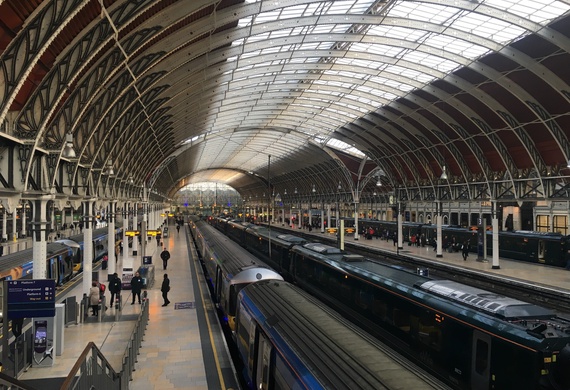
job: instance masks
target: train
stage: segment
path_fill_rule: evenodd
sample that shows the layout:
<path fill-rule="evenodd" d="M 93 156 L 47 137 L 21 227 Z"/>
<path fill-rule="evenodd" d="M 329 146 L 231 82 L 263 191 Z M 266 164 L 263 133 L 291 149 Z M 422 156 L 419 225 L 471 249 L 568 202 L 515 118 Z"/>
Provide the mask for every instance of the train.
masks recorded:
<path fill-rule="evenodd" d="M 294 389 L 379 389 L 383 388 L 446 389 L 445 385 L 439 381 L 428 379 L 422 369 L 419 374 L 401 368 L 401 363 L 385 354 L 385 348 L 379 342 L 299 288 L 285 281 L 276 273 L 266 274 L 270 269 L 237 244 L 202 221 L 192 221 L 189 226 L 201 258 L 214 300 L 221 312 L 223 320 L 231 330 L 232 339 L 236 347 L 245 384 L 249 389 Z M 255 276 L 250 272 L 243 274 L 247 270 L 255 270 Z M 236 293 L 232 294 L 231 285 Z M 227 281 L 225 288 L 222 281 Z"/>
<path fill-rule="evenodd" d="M 570 264 L 570 235 L 552 232 L 539 232 L 518 230 L 520 231 L 502 231 L 498 232 L 499 242 L 499 257 L 565 268 Z M 471 252 L 478 252 L 478 233 L 475 227 L 463 227 L 452 225 L 442 225 L 442 239 L 444 243 L 444 250 L 457 251 L 461 245 L 467 241 Z M 402 237 L 404 242 L 410 243 L 413 234 L 426 245 L 433 245 L 437 235 L 436 229 L 438 225 L 410 222 L 402 222 Z M 393 221 L 384 221 L 368 219 L 358 219 L 359 231 L 366 232 L 372 227 L 374 237 L 387 235 L 392 238 L 397 229 L 397 223 Z M 492 255 L 492 230 L 486 229 L 486 251 L 487 255 Z M 354 227 L 354 218 L 343 218 L 346 227 Z M 332 225 L 336 226 L 333 219 Z"/>
<path fill-rule="evenodd" d="M 287 282 L 273 280 L 252 283 L 239 292 L 237 306 L 235 339 L 247 387 L 251 389 L 351 389 L 382 389 L 389 388 L 422 389 L 447 388 L 439 382 L 434 383 L 415 374 L 416 369 L 402 368 L 399 362 L 386 352 L 384 346 L 348 321 L 299 288 Z"/>
<path fill-rule="evenodd" d="M 217 307 L 222 313 L 224 320 L 232 331 L 236 330 L 235 319 L 237 296 L 241 289 L 251 283 L 263 280 L 283 280 L 282 276 L 254 256 L 246 250 L 212 227 L 204 221 L 197 220 L 190 224 L 192 234 L 203 264 L 212 296 Z"/>
<path fill-rule="evenodd" d="M 56 287 L 61 286 L 83 270 L 83 263 L 84 241 L 83 234 L 71 236 L 71 237 L 46 244 L 46 258 L 44 259 L 46 266 L 46 279 L 54 279 Z M 33 267 L 34 263 L 33 252 L 33 248 L 23 250 L 0 257 L 0 283 L 6 280 L 33 279 Z M 94 263 L 101 260 L 108 252 L 108 227 L 93 230 L 93 241 L 91 258 Z M 115 231 L 116 247 L 120 246 L 122 239 L 122 228 L 118 227 Z M 0 319 L 1 321 L 3 311 L 0 303 Z"/>
<path fill-rule="evenodd" d="M 91 257 L 94 263 L 103 259 L 103 257 L 108 256 L 108 227 L 101 227 L 93 230 L 92 234 Z M 56 243 L 61 243 L 68 246 L 73 249 L 73 253 L 72 257 L 74 272 L 82 272 L 83 268 L 82 269 L 85 246 L 83 234 L 78 234 L 65 239 L 56 241 Z M 115 227 L 115 245 L 114 250 L 116 254 L 120 252 L 120 247 L 122 243 L 122 237 L 123 227 Z"/>
<path fill-rule="evenodd" d="M 266 229 L 253 229 L 242 224 L 243 234 L 252 236 L 239 243 L 259 256 L 277 271 L 286 276 L 285 280 L 299 286 L 371 334 L 387 342 L 457 389 L 570 389 L 570 320 L 542 307 L 448 280 L 436 280 L 411 270 L 404 269 L 345 252 L 335 247 L 320 243 L 308 243 L 297 245 L 281 240 L 277 232 Z M 211 220 L 221 227 L 229 221 Z"/>

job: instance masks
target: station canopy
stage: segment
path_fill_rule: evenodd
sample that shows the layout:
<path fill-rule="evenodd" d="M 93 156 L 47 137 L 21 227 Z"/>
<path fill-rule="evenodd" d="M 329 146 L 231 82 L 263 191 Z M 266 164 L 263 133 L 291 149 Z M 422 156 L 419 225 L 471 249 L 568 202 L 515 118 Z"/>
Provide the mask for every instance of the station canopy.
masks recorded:
<path fill-rule="evenodd" d="M 570 71 L 570 1 L 533 0 L 329 1 L 278 0 L 164 1 L 34 1 L 23 7 L 17 0 L 0 2 L 4 94 L 0 114 L 3 121 L 14 117 L 15 137 L 36 137 L 36 147 L 50 150 L 65 143 L 66 134 L 72 133 L 81 164 L 94 170 L 113 165 L 118 185 L 141 184 L 170 197 L 192 182 L 214 181 L 227 184 L 245 196 L 259 194 L 271 185 L 276 193 L 318 193 L 382 191 L 413 199 L 442 198 L 441 187 L 449 198 L 568 198 L 567 184 L 570 173 Z M 34 29 L 52 33 L 39 47 L 40 55 L 14 56 L 21 52 Z"/>

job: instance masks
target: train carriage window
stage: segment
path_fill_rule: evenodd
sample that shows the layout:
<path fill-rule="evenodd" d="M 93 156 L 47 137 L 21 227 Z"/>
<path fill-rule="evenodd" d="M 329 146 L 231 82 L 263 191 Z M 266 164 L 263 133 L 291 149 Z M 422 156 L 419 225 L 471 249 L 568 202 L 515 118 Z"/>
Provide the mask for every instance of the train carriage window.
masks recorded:
<path fill-rule="evenodd" d="M 372 313 L 379 319 L 383 321 L 386 321 L 386 315 L 388 310 L 387 308 L 387 304 L 376 297 L 375 296 L 372 305 Z"/>
<path fill-rule="evenodd" d="M 409 313 L 403 311 L 398 309 L 394 309 L 393 314 L 393 322 L 396 327 L 397 327 L 401 330 L 407 333 L 410 332 L 411 326 L 411 319 Z"/>
<path fill-rule="evenodd" d="M 476 354 L 475 369 L 477 373 L 482 374 L 486 371 L 488 366 L 489 346 L 485 341 L 481 340 L 477 340 L 476 347 Z"/>
<path fill-rule="evenodd" d="M 348 302 L 350 303 L 348 304 L 352 304 L 352 288 L 349 282 L 349 279 L 343 278 L 341 281 L 340 293 L 340 297 L 343 301 Z"/>
<path fill-rule="evenodd" d="M 360 288 L 355 296 L 356 302 L 357 305 L 362 309 L 367 309 L 370 305 L 372 302 L 373 297 L 371 293 L 370 293 L 364 289 Z"/>
<path fill-rule="evenodd" d="M 432 349 L 439 351 L 441 350 L 442 334 L 441 325 L 435 321 L 435 318 L 422 318 L 418 320 L 417 327 L 417 331 L 418 341 Z"/>

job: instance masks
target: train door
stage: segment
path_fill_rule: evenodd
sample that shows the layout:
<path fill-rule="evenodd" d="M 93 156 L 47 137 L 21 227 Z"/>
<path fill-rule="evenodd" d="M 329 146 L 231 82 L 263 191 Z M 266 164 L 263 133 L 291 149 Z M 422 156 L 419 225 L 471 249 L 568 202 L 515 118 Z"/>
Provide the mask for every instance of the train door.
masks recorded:
<path fill-rule="evenodd" d="M 222 294 L 222 291 L 223 277 L 221 269 L 218 267 L 216 270 L 215 285 L 215 289 L 214 294 L 215 292 L 215 298 L 218 303 L 220 303 Z"/>
<path fill-rule="evenodd" d="M 47 258 L 47 278 L 49 279 L 53 279 L 57 285 L 59 285 L 58 274 L 58 268 L 57 270 L 58 265 L 56 259 L 58 258 Z"/>
<path fill-rule="evenodd" d="M 267 337 L 263 333 L 259 333 L 258 345 L 257 352 L 256 362 L 255 385 L 255 389 L 265 390 L 269 389 L 270 370 L 271 354 L 272 346 Z"/>
<path fill-rule="evenodd" d="M 471 371 L 471 390 L 485 390 L 489 388 L 491 345 L 491 340 L 490 336 L 478 331 L 474 331 L 473 336 L 472 352 Z"/>
<path fill-rule="evenodd" d="M 544 263 L 545 261 L 545 244 L 544 240 L 540 239 L 538 241 L 538 262 L 540 263 Z"/>

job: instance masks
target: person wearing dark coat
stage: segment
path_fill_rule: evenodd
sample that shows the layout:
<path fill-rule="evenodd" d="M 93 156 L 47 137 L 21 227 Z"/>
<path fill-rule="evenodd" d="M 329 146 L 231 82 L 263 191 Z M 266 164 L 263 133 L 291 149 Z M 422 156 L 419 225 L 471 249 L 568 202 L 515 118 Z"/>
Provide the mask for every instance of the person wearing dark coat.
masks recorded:
<path fill-rule="evenodd" d="M 168 293 L 170 290 L 170 281 L 168 277 L 168 274 L 164 274 L 164 278 L 161 287 L 162 296 L 164 301 L 163 307 L 168 305 L 170 302 L 168 298 Z"/>
<path fill-rule="evenodd" d="M 167 268 L 168 260 L 170 259 L 170 255 L 169 251 L 165 247 L 163 251 L 161 252 L 160 256 L 163 262 L 163 269 L 166 270 Z"/>
<path fill-rule="evenodd" d="M 141 292 L 144 285 L 144 281 L 143 280 L 140 276 L 139 272 L 136 272 L 134 276 L 131 280 L 132 300 L 131 306 L 135 303 L 135 297 L 138 297 L 138 303 L 141 304 Z"/>
<path fill-rule="evenodd" d="M 461 247 L 462 254 L 464 261 L 466 261 L 469 253 L 470 248 L 469 247 L 469 241 L 465 241 L 463 245 Z"/>
<path fill-rule="evenodd" d="M 119 299 L 122 286 L 121 285 L 121 281 L 119 278 L 117 273 L 114 273 L 111 278 L 108 288 L 110 292 L 111 295 L 110 300 L 110 305 L 112 308 L 115 302 L 115 295 L 117 299 Z"/>

